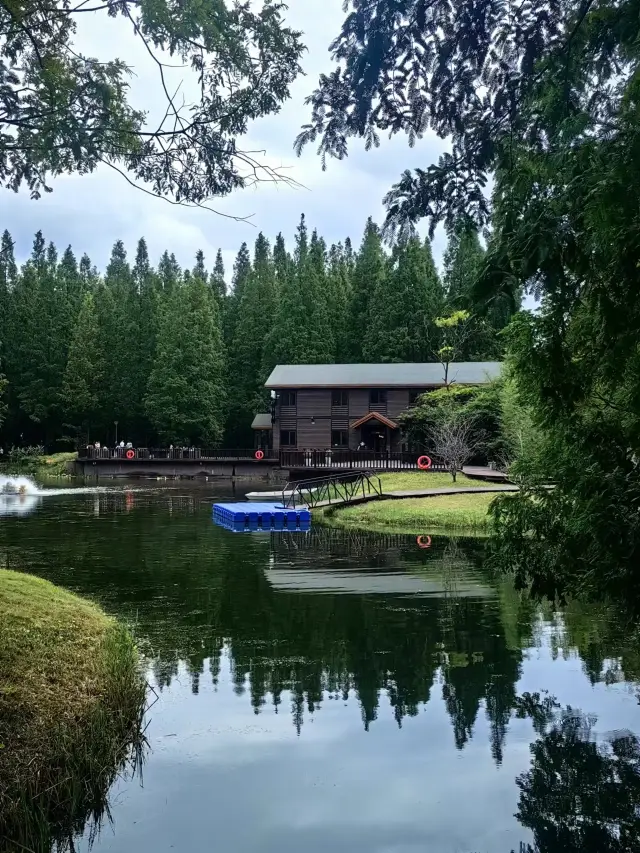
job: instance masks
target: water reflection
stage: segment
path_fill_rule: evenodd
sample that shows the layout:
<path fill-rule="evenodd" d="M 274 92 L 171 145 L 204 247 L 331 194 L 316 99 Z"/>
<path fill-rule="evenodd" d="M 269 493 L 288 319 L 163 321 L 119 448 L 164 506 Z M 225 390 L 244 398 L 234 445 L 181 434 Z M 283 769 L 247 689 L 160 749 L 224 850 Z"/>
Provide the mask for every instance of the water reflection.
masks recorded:
<path fill-rule="evenodd" d="M 520 848 L 530 853 L 632 853 L 639 849 L 640 835 L 640 740 L 630 732 L 617 732 L 598 739 L 594 730 L 597 719 L 567 707 L 556 724 L 531 746 L 532 762 L 531 769 L 517 778 L 520 795 L 517 816 L 522 825 L 532 830 L 535 842 Z"/>
<path fill-rule="evenodd" d="M 614 845 L 617 822 L 631 820 L 620 804 L 624 762 L 614 749 L 638 756 L 635 736 L 618 734 L 606 740 L 585 735 L 584 722 L 574 731 L 559 705 L 602 709 L 608 727 L 632 727 L 635 683 L 640 676 L 639 644 L 615 604 L 596 606 L 570 602 L 561 610 L 531 600 L 485 567 L 482 541 L 433 539 L 427 550 L 409 536 L 362 534 L 315 527 L 309 534 L 234 535 L 211 524 L 211 492 L 179 486 L 168 492 L 103 493 L 48 502 L 25 524 L 0 525 L 0 552 L 5 558 L 101 601 L 109 610 L 132 621 L 149 660 L 150 676 L 161 697 L 150 734 L 159 754 L 149 762 L 144 793 L 127 793 L 136 807 L 116 813 L 116 841 L 99 843 L 109 850 L 164 849 L 173 826 L 180 826 L 182 849 L 206 849 L 206 816 L 215 813 L 223 848 L 244 851 L 325 850 L 325 827 L 340 827 L 341 844 L 353 851 L 508 851 L 522 844 L 525 851 L 590 850 L 593 836 L 556 828 L 580 812 L 581 779 L 585 774 L 589 821 L 603 829 L 598 850 L 627 851 Z M 587 770 L 599 780 L 609 778 L 612 793 L 596 805 Z M 157 805 L 156 826 L 142 830 L 134 813 Z M 239 810 L 254 821 L 235 836 L 232 827 Z M 348 777 L 349 803 L 335 800 L 328 788 L 344 786 Z M 174 796 L 170 822 L 158 804 Z M 554 782 L 548 806 L 533 805 Z M 626 808 L 638 802 L 637 788 L 631 788 Z M 285 797 L 292 798 L 288 815 L 281 806 Z M 327 754 L 319 755 L 318 744 L 327 742 Z M 320 787 L 306 782 L 309 771 Z"/>

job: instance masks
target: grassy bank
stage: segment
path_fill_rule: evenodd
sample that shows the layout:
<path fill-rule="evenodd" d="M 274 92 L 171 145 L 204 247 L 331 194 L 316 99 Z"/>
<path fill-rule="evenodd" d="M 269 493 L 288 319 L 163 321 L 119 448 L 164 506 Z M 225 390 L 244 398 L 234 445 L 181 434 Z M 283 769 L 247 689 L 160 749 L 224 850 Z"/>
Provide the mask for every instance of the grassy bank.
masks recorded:
<path fill-rule="evenodd" d="M 4 460 L 0 469 L 3 473 L 42 476 L 69 476 L 69 464 L 77 458 L 77 452 L 61 452 L 52 454 L 36 455 L 29 455 L 15 454 L 10 458 Z"/>
<path fill-rule="evenodd" d="M 472 479 L 461 473 L 457 475 L 456 482 L 453 482 L 451 475 L 445 472 L 404 471 L 382 473 L 379 477 L 384 492 L 409 490 L 416 491 L 428 489 L 472 487 L 490 487 L 495 484 L 484 481 Z"/>
<path fill-rule="evenodd" d="M 131 754 L 132 745 L 142 745 L 142 717 L 145 701 L 145 685 L 141 676 L 138 653 L 129 632 L 93 604 L 30 575 L 0 570 L 0 811 L 5 843 L 10 839 L 13 845 L 5 849 L 49 850 L 56 841 L 64 847 L 89 817 L 99 818 L 104 810 L 106 791 Z"/>
<path fill-rule="evenodd" d="M 489 533 L 491 525 L 488 509 L 496 493 L 461 494 L 422 498 L 409 498 L 397 500 L 380 500 L 333 510 L 324 516 L 327 523 L 344 528 L 356 528 L 387 532 L 391 531 L 410 534 L 460 532 Z"/>

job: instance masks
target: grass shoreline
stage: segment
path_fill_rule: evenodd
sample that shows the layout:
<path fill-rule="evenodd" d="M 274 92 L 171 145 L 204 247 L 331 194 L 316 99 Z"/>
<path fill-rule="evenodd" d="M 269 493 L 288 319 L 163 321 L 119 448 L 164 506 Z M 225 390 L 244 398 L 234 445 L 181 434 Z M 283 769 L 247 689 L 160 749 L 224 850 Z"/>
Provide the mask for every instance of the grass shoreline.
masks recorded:
<path fill-rule="evenodd" d="M 488 511 L 492 501 L 502 493 L 496 492 L 478 492 L 425 497 L 412 496 L 399 499 L 387 498 L 349 506 L 338 505 L 314 512 L 314 516 L 323 523 L 344 529 L 356 529 L 374 532 L 391 532 L 415 535 L 424 534 L 444 534 L 459 533 L 488 536 L 492 528 L 492 520 Z"/>
<path fill-rule="evenodd" d="M 87 819 L 99 820 L 106 807 L 107 790 L 132 755 L 132 748 L 143 743 L 142 721 L 146 700 L 146 686 L 141 673 L 139 653 L 128 630 L 92 603 L 39 578 L 17 572 L 0 569 L 0 809 L 4 839 L 13 843 L 15 849 L 48 850 L 55 844 L 65 850 Z"/>

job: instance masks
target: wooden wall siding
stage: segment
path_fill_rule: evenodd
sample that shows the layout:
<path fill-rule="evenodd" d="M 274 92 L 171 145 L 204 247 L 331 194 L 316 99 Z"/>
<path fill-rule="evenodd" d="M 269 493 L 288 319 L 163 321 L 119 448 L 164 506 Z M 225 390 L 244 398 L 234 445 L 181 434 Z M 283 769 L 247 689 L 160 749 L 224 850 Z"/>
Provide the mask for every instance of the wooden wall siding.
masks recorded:
<path fill-rule="evenodd" d="M 353 421 L 358 419 L 369 412 L 369 390 L 357 389 L 352 389 L 349 394 L 349 420 Z"/>
<path fill-rule="evenodd" d="M 399 415 L 407 409 L 409 404 L 409 391 L 406 389 L 390 389 L 387 393 L 387 409 L 386 413 L 389 418 L 395 421 Z"/>
<path fill-rule="evenodd" d="M 297 391 L 297 414 L 299 418 L 324 417 L 330 417 L 331 413 L 331 391 L 326 389 L 302 389 Z"/>
<path fill-rule="evenodd" d="M 386 415 L 387 413 L 388 402 L 379 402 L 376 404 L 370 403 L 370 398 L 369 398 L 367 407 L 368 411 L 375 411 L 382 415 Z M 387 401 L 389 392 L 387 390 Z M 383 388 L 379 390 L 384 390 Z M 369 392 L 366 393 L 369 394 Z"/>
<path fill-rule="evenodd" d="M 332 429 L 349 429 L 349 416 L 346 407 L 341 407 L 332 409 L 331 423 L 332 421 Z"/>
<path fill-rule="evenodd" d="M 331 417 L 315 417 L 315 423 L 311 423 L 311 418 L 303 418 L 299 417 L 297 423 L 297 445 L 298 449 L 323 449 L 331 447 Z"/>
<path fill-rule="evenodd" d="M 280 429 L 279 422 L 277 419 L 273 426 L 273 448 L 274 454 L 278 454 L 280 450 Z"/>
<path fill-rule="evenodd" d="M 277 423 L 279 429 L 296 429 L 297 414 L 295 406 L 280 406 L 279 409 Z"/>

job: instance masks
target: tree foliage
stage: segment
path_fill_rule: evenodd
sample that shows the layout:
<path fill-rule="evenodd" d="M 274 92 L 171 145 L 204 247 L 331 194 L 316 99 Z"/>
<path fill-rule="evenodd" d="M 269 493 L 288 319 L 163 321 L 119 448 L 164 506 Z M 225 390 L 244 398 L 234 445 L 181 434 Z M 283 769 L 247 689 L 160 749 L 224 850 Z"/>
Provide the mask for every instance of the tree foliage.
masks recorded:
<path fill-rule="evenodd" d="M 293 246 L 289 247 L 280 233 L 272 245 L 262 232 L 251 249 L 243 242 L 235 260 L 232 285 L 227 293 L 222 252 L 209 260 L 201 250 L 184 270 L 168 248 L 154 267 L 144 238 L 139 240 L 129 259 L 123 241 L 116 241 L 103 276 L 85 254 L 78 263 L 70 246 L 59 256 L 39 232 L 27 263 L 17 268 L 11 235 L 5 231 L 0 265 L 0 363 L 7 379 L 5 395 L 7 414 L 1 438 L 3 446 L 41 444 L 52 451 L 60 441 L 88 435 L 107 444 L 117 437 L 144 447 L 164 443 L 216 443 L 222 439 L 228 447 L 250 447 L 253 443 L 251 420 L 270 405 L 263 384 L 276 363 L 330 363 L 350 360 L 434 360 L 432 337 L 444 296 L 429 245 L 413 239 L 387 253 L 374 223 L 368 222 L 360 252 L 354 254 L 349 240 L 329 246 L 317 230 L 310 233 L 302 216 Z M 201 406 L 187 386 L 192 380 L 203 389 Z M 368 293 L 372 271 L 377 271 L 377 296 Z M 356 277 L 366 308 L 354 295 Z M 202 365 L 197 366 L 196 348 L 202 348 Z M 202 286 L 211 299 L 202 301 Z"/>
<path fill-rule="evenodd" d="M 388 235 L 412 233 L 417 222 L 426 217 L 431 231 L 440 220 L 450 229 L 463 217 L 479 228 L 491 222 L 491 237 L 476 292 L 478 299 L 509 304 L 524 289 L 541 299 L 538 313 L 517 316 L 507 337 L 520 392 L 538 427 L 547 433 L 556 488 L 498 502 L 497 526 L 506 564 L 545 578 L 556 576 L 574 581 L 593 575 L 626 584 L 640 565 L 640 467 L 640 358 L 637 345 L 640 322 L 638 211 L 640 128 L 638 109 L 638 39 L 640 27 L 635 0 L 570 0 L 564 3 L 445 2 L 441 0 L 351 0 L 342 30 L 332 46 L 338 69 L 322 78 L 311 99 L 312 119 L 298 139 L 298 147 L 316 140 L 322 155 L 346 156 L 348 137 L 363 137 L 367 145 L 378 144 L 379 131 L 405 132 L 412 142 L 430 128 L 452 144 L 437 164 L 405 172 L 386 197 Z M 494 176 L 492 193 L 486 192 L 489 175 Z"/>
<path fill-rule="evenodd" d="M 300 71 L 299 60 L 303 50 L 299 34 L 284 25 L 282 3 L 266 0 L 256 9 L 244 2 L 216 0 L 140 0 L 110 0 L 92 7 L 69 0 L 56 4 L 28 0 L 0 4 L 0 183 L 16 191 L 25 184 L 34 198 L 51 190 L 50 179 L 65 173 L 92 171 L 103 162 L 149 192 L 180 202 L 202 205 L 207 199 L 262 180 L 280 180 L 278 173 L 236 145 L 252 120 L 277 112 L 289 95 L 289 86 Z M 145 112 L 134 108 L 129 99 L 130 66 L 119 57 L 102 61 L 84 54 L 75 41 L 78 20 L 87 11 L 125 20 L 157 69 L 159 92 L 167 100 L 164 115 L 150 122 Z M 168 68 L 177 62 L 192 70 L 198 96 L 193 104 L 177 94 Z"/>

